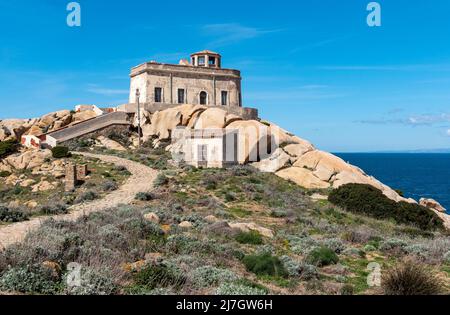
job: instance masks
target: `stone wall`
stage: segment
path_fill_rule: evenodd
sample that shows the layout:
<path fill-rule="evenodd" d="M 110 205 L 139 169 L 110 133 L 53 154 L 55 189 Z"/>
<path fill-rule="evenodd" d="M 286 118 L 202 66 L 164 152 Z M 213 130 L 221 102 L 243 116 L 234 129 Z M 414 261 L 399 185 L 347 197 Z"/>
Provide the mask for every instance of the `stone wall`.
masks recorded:
<path fill-rule="evenodd" d="M 202 67 L 183 66 L 148 63 L 133 69 L 131 76 L 130 92 L 129 103 L 136 103 L 136 89 L 139 89 L 141 94 L 140 99 L 142 103 L 155 103 L 155 87 L 162 88 L 162 104 L 179 104 L 178 95 L 178 90 L 182 88 L 185 92 L 185 97 L 184 104 L 200 104 L 200 92 L 207 92 L 207 104 L 212 106 L 221 105 L 221 95 L 222 91 L 228 92 L 227 103 L 228 106 L 237 107 L 241 106 L 241 81 L 240 72 L 236 70 L 222 69 L 213 69 Z"/>

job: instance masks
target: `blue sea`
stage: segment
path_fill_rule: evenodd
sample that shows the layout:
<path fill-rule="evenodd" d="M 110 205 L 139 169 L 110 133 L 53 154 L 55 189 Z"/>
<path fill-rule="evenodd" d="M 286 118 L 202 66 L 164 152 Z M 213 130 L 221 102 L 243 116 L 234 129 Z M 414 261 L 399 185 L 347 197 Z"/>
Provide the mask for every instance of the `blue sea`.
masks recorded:
<path fill-rule="evenodd" d="M 394 189 L 401 189 L 404 193 L 405 197 L 410 197 L 416 200 L 422 198 L 432 198 L 438 201 L 450 214 L 450 154 L 439 154 L 381 153 L 334 153 L 338 156 L 348 162 L 361 168 L 368 174 L 373 176 L 382 182 Z"/>

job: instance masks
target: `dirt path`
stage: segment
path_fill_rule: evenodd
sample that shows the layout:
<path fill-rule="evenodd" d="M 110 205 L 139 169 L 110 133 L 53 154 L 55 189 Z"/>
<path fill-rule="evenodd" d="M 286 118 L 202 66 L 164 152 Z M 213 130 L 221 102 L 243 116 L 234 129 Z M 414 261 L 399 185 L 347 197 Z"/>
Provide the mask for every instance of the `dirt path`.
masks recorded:
<path fill-rule="evenodd" d="M 128 204 L 132 202 L 138 192 L 147 192 L 152 190 L 154 180 L 157 175 L 157 171 L 139 163 L 113 156 L 101 155 L 86 153 L 76 153 L 87 157 L 96 158 L 108 163 L 112 163 L 118 166 L 124 166 L 132 174 L 120 188 L 101 199 L 86 203 L 72 206 L 69 213 L 65 215 L 60 215 L 32 218 L 31 220 L 12 224 L 0 228 L 0 249 L 3 249 L 17 242 L 21 242 L 29 231 L 38 228 L 42 223 L 50 218 L 57 220 L 64 220 L 73 221 L 81 217 L 90 213 L 99 211 L 114 207 L 120 204 Z"/>

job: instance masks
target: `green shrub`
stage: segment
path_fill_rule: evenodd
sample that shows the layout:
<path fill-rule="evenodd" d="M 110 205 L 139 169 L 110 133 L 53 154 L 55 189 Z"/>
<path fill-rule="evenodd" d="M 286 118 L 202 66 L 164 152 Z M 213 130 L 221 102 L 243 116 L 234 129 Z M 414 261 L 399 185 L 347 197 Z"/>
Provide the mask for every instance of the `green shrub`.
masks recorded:
<path fill-rule="evenodd" d="M 332 250 L 336 253 L 339 254 L 345 250 L 346 248 L 346 246 L 344 244 L 340 239 L 336 238 L 332 238 L 330 239 L 326 239 L 320 243 L 322 245 Z"/>
<path fill-rule="evenodd" d="M 235 273 L 230 270 L 218 268 L 210 266 L 203 266 L 193 270 L 190 274 L 190 278 L 195 287 L 200 288 L 214 286 L 224 282 L 231 282 L 237 279 Z"/>
<path fill-rule="evenodd" d="M 227 202 L 231 202 L 236 200 L 236 198 L 235 194 L 228 192 L 225 195 L 225 201 Z"/>
<path fill-rule="evenodd" d="M 153 194 L 149 192 L 140 192 L 136 194 L 135 199 L 141 201 L 151 201 L 153 198 Z"/>
<path fill-rule="evenodd" d="M 336 264 L 339 260 L 339 259 L 335 252 L 329 248 L 322 246 L 323 247 L 316 248 L 311 251 L 305 260 L 309 263 L 320 267 L 325 266 L 333 264 Z"/>
<path fill-rule="evenodd" d="M 53 158 L 59 159 L 62 158 L 70 157 L 70 155 L 69 148 L 64 146 L 56 146 L 51 149 Z"/>
<path fill-rule="evenodd" d="M 317 279 L 319 277 L 319 273 L 316 266 L 310 264 L 304 263 L 303 262 L 300 266 L 300 279 L 308 281 L 313 279 Z"/>
<path fill-rule="evenodd" d="M 0 173 L 0 177 L 3 178 L 9 177 L 11 174 L 11 172 L 7 171 L 1 171 Z"/>
<path fill-rule="evenodd" d="M 25 221 L 28 220 L 28 216 L 23 212 L 18 210 L 10 209 L 4 206 L 0 206 L 0 221 L 9 223 Z"/>
<path fill-rule="evenodd" d="M 109 180 L 102 184 L 102 187 L 103 191 L 108 192 L 114 191 L 118 189 L 118 186 L 116 182 Z"/>
<path fill-rule="evenodd" d="M 286 255 L 284 255 L 280 257 L 280 260 L 283 264 L 289 276 L 293 277 L 297 277 L 300 275 L 301 271 L 301 264 L 297 262 L 293 259 L 290 257 Z"/>
<path fill-rule="evenodd" d="M 271 211 L 271 216 L 275 218 L 284 218 L 288 216 L 288 212 L 286 210 L 280 209 L 276 209 Z"/>
<path fill-rule="evenodd" d="M 81 285 L 77 286 L 69 287 L 67 290 L 69 294 L 74 295 L 115 295 L 118 291 L 118 287 L 111 278 L 111 275 L 91 269 L 82 270 L 81 279 Z"/>
<path fill-rule="evenodd" d="M 241 232 L 238 234 L 237 234 L 235 238 L 239 243 L 244 244 L 260 245 L 263 244 L 263 239 L 260 233 L 256 231 L 252 231 L 248 232 Z"/>
<path fill-rule="evenodd" d="M 158 186 L 162 186 L 166 185 L 169 181 L 169 180 L 164 174 L 160 173 L 157 177 L 154 182 L 154 185 L 158 187 Z"/>
<path fill-rule="evenodd" d="M 68 212 L 68 210 L 66 206 L 61 204 L 56 204 L 54 205 L 46 205 L 41 207 L 40 212 L 45 215 L 50 215 L 67 214 Z"/>
<path fill-rule="evenodd" d="M 379 248 L 380 250 L 387 251 L 397 250 L 398 251 L 403 251 L 408 245 L 408 243 L 403 240 L 395 238 L 390 238 L 380 243 Z"/>
<path fill-rule="evenodd" d="M 248 255 L 243 258 L 243 262 L 247 270 L 252 272 L 258 275 L 264 275 L 273 276 L 286 277 L 288 274 L 285 268 L 279 258 L 272 255 L 268 253 L 257 255 Z"/>
<path fill-rule="evenodd" d="M 442 284 L 440 279 L 429 271 L 426 267 L 416 262 L 411 261 L 407 261 L 398 265 L 383 273 L 382 283 L 382 287 L 386 295 L 435 295 L 442 292 Z"/>
<path fill-rule="evenodd" d="M 368 244 L 364 246 L 363 250 L 366 252 L 371 252 L 376 251 L 376 247 L 372 245 Z"/>
<path fill-rule="evenodd" d="M 160 264 L 161 265 L 149 265 L 137 272 L 134 276 L 134 283 L 149 290 L 157 288 L 166 287 L 180 287 L 186 282 L 186 278 L 180 273 L 178 273 L 164 265 Z"/>
<path fill-rule="evenodd" d="M 342 295 L 354 295 L 355 289 L 353 285 L 349 284 L 346 284 L 341 288 L 340 293 Z"/>
<path fill-rule="evenodd" d="M 431 210 L 419 205 L 402 202 L 397 203 L 387 197 L 378 189 L 372 186 L 363 184 L 346 184 L 332 191 L 329 196 L 328 200 L 332 203 L 348 211 L 369 216 L 378 219 L 393 219 L 400 224 L 411 224 L 417 226 L 422 229 L 431 230 L 442 228 L 443 224 L 441 219 Z"/>
<path fill-rule="evenodd" d="M 78 203 L 80 203 L 84 201 L 90 201 L 94 200 L 99 197 L 98 196 L 94 191 L 88 191 L 84 192 L 78 196 L 77 197 L 74 202 L 77 204 Z"/>
<path fill-rule="evenodd" d="M 216 292 L 216 295 L 252 295 L 256 296 L 263 295 L 267 295 L 267 291 L 266 290 L 255 287 L 248 286 L 243 284 L 235 283 L 222 283 L 224 284 L 220 285 Z"/>
<path fill-rule="evenodd" d="M 0 142 L 0 158 L 4 158 L 11 154 L 16 152 L 18 147 L 18 142 L 15 140 L 8 140 Z"/>
<path fill-rule="evenodd" d="M 3 273 L 0 279 L 0 288 L 5 291 L 26 293 L 43 294 L 55 294 L 59 289 L 58 279 L 53 276 L 51 270 L 38 266 L 26 266 L 24 267 L 16 267 L 9 269 Z"/>

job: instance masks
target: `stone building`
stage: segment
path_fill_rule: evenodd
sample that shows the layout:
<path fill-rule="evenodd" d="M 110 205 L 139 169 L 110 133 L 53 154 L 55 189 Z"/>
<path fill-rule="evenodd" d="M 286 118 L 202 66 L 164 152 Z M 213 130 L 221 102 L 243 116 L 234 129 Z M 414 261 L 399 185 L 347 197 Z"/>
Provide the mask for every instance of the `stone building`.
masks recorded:
<path fill-rule="evenodd" d="M 182 104 L 186 104 L 231 107 L 242 107 L 241 82 L 241 78 L 240 71 L 231 69 L 225 69 L 221 67 L 222 65 L 221 54 L 206 50 L 191 55 L 190 61 L 182 59 L 178 65 L 157 63 L 153 61 L 145 63 L 131 69 L 131 81 L 129 103 L 132 104 L 136 103 L 136 90 L 139 89 L 140 93 L 140 102 L 150 106 Z"/>
<path fill-rule="evenodd" d="M 178 163 L 182 161 L 189 165 L 196 167 L 213 168 L 221 168 L 239 164 L 238 163 L 239 134 L 238 130 L 216 129 L 201 129 L 193 130 L 182 127 L 179 127 L 173 131 L 172 138 L 172 146 L 175 150 L 172 150 L 174 160 Z"/>

